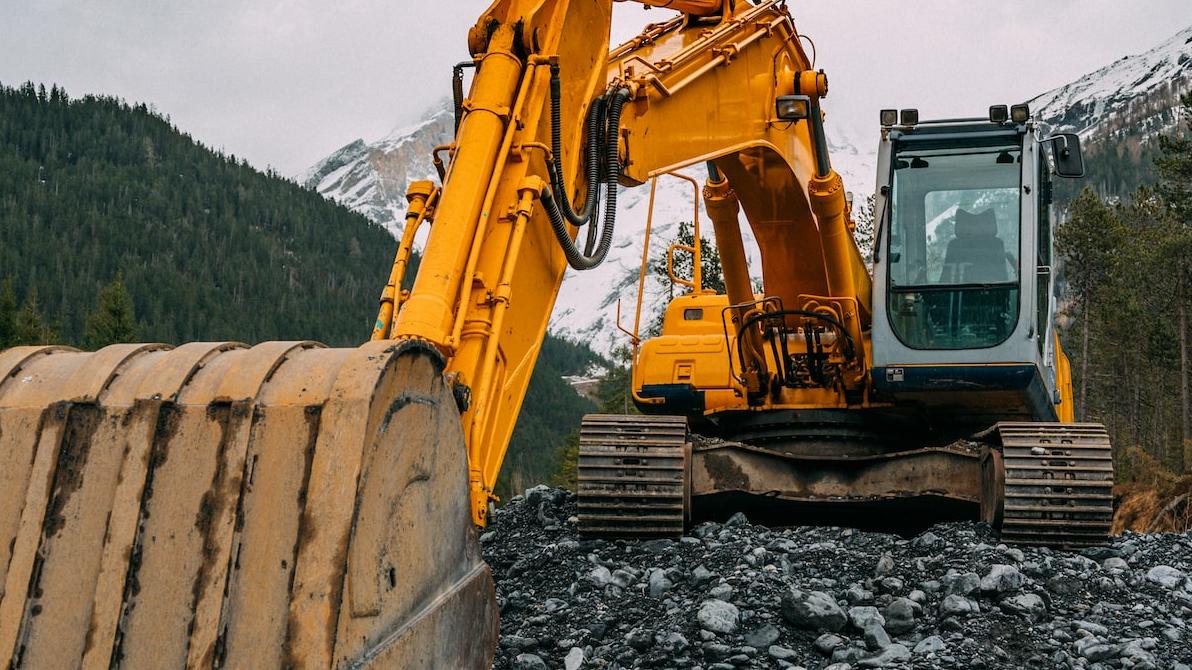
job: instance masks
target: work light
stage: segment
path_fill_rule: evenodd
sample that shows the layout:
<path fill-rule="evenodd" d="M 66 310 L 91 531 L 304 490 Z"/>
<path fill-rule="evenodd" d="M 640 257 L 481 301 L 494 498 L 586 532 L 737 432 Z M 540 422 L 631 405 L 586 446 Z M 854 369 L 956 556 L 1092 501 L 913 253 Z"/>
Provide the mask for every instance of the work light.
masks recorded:
<path fill-rule="evenodd" d="M 1023 104 L 1013 105 L 1010 109 L 1010 115 L 1011 119 L 1014 123 L 1021 124 L 1026 123 L 1030 117 L 1029 105 Z"/>
<path fill-rule="evenodd" d="M 994 105 L 989 108 L 989 118 L 992 123 L 1000 124 L 1006 122 L 1009 117 L 1008 109 L 1006 105 Z"/>
<path fill-rule="evenodd" d="M 802 95 L 788 95 L 784 96 L 779 96 L 776 101 L 776 114 L 779 119 L 794 121 L 803 120 L 810 117 L 810 97 Z"/>
<path fill-rule="evenodd" d="M 919 121 L 919 113 L 917 109 L 903 109 L 900 114 L 901 120 L 901 124 L 905 126 L 915 126 Z"/>

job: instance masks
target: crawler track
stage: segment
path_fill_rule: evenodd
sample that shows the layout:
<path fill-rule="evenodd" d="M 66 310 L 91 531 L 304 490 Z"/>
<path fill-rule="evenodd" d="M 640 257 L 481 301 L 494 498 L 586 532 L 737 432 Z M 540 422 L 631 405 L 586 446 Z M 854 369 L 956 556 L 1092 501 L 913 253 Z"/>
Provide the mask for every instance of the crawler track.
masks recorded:
<path fill-rule="evenodd" d="M 580 533 L 587 536 L 648 538 L 653 537 L 677 537 L 683 533 L 688 506 L 687 421 L 682 416 L 587 415 L 582 422 L 578 463 L 578 526 Z"/>
<path fill-rule="evenodd" d="M 1008 543 L 1072 548 L 1098 545 L 1107 541 L 1113 516 L 1112 490 L 1114 474 L 1110 440 L 1103 426 L 1091 424 L 1002 423 L 996 429 L 1001 442 L 1005 474 L 1004 503 L 1001 531 L 1001 538 Z"/>

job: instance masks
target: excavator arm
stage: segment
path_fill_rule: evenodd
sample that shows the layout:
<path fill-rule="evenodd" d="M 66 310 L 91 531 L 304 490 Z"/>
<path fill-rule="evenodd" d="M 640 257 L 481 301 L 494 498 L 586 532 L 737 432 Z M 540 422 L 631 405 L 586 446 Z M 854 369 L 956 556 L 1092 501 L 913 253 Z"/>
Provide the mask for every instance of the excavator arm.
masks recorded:
<path fill-rule="evenodd" d="M 611 6 L 604 3 L 521 3 L 498 1 L 470 31 L 470 45 L 478 65 L 431 220 L 431 229 L 412 291 L 395 311 L 384 298 L 374 337 L 427 341 L 442 353 L 460 405 L 468 454 L 473 519 L 481 526 L 567 264 L 583 269 L 596 265 L 611 239 L 617 188 L 605 187 L 603 209 L 593 203 L 604 181 L 632 186 L 685 165 L 713 161 L 723 177 L 707 186 L 732 304 L 754 302 L 734 206 L 724 200 L 741 201 L 762 249 L 762 270 L 768 289 L 792 306 L 800 295 L 830 296 L 855 307 L 838 314 L 859 343 L 868 317 L 868 278 L 848 228 L 850 224 L 842 184 L 813 137 L 818 118 L 799 122 L 775 118 L 776 98 L 801 92 L 815 100 L 826 94 L 826 76 L 813 72 L 782 2 L 727 4 L 692 0 L 668 4 L 693 12 L 647 28 L 640 36 L 610 51 L 596 35 L 607 35 Z M 412 212 L 421 207 L 428 186 L 417 184 L 411 191 Z M 577 220 L 586 225 L 587 249 L 574 242 Z M 766 359 L 754 357 L 754 377 L 765 376 Z M 582 203 L 581 214 L 573 217 L 572 203 Z M 863 370 L 863 352 L 857 351 L 857 370 Z M 401 282 L 391 277 L 389 293 Z"/>

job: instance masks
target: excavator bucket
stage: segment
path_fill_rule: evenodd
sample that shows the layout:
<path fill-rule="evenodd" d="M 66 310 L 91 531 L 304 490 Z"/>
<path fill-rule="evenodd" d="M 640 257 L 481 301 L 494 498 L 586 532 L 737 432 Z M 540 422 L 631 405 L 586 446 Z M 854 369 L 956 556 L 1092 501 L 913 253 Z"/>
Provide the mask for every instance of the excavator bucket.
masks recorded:
<path fill-rule="evenodd" d="M 354 349 L 333 349 L 309 342 L 269 342 L 250 348 L 234 343 L 192 343 L 174 348 L 158 345 L 113 345 L 91 354 L 60 347 L 18 347 L 0 353 L 0 665 L 15 668 L 311 667 L 490 668 L 498 627 L 494 588 L 470 519 L 466 455 L 458 410 L 436 353 L 419 345 L 380 341 Z"/>

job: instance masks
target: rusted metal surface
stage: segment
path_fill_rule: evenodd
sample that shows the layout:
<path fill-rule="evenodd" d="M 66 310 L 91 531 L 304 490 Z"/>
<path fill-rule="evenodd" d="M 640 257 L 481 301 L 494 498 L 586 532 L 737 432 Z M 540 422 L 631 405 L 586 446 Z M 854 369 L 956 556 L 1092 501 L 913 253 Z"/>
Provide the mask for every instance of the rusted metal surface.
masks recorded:
<path fill-rule="evenodd" d="M 954 447 L 929 448 L 869 456 L 837 458 L 802 458 L 734 442 L 717 441 L 697 446 L 693 454 L 693 496 L 734 490 L 764 492 L 771 497 L 825 501 L 836 500 L 842 501 L 881 498 L 898 498 L 922 494 L 928 494 L 976 503 L 980 500 L 981 490 L 978 466 L 979 452 L 970 449 Z"/>
<path fill-rule="evenodd" d="M 1056 546 L 1070 548 L 1092 546 L 1105 542 L 1112 527 L 1114 470 L 1110 439 L 1101 424 L 1015 423 L 1003 422 L 996 426 L 994 434 L 1004 456 L 1005 488 L 1001 528 L 1002 539 L 1009 543 Z"/>
<path fill-rule="evenodd" d="M 606 415 L 587 415 L 582 422 L 578 463 L 578 503 L 579 531 L 586 536 L 620 537 L 676 537 L 682 534 L 689 509 L 689 450 L 686 418 L 677 416 Z"/>
<path fill-rule="evenodd" d="M 379 341 L 354 350 L 297 342 L 246 347 L 233 343 L 193 343 L 174 349 L 153 345 L 117 345 L 91 354 L 53 347 L 26 347 L 0 352 L 0 600 L 0 658 L 13 667 L 314 667 L 489 668 L 497 631 L 494 591 L 470 523 L 466 464 L 459 415 L 435 353 Z"/>

